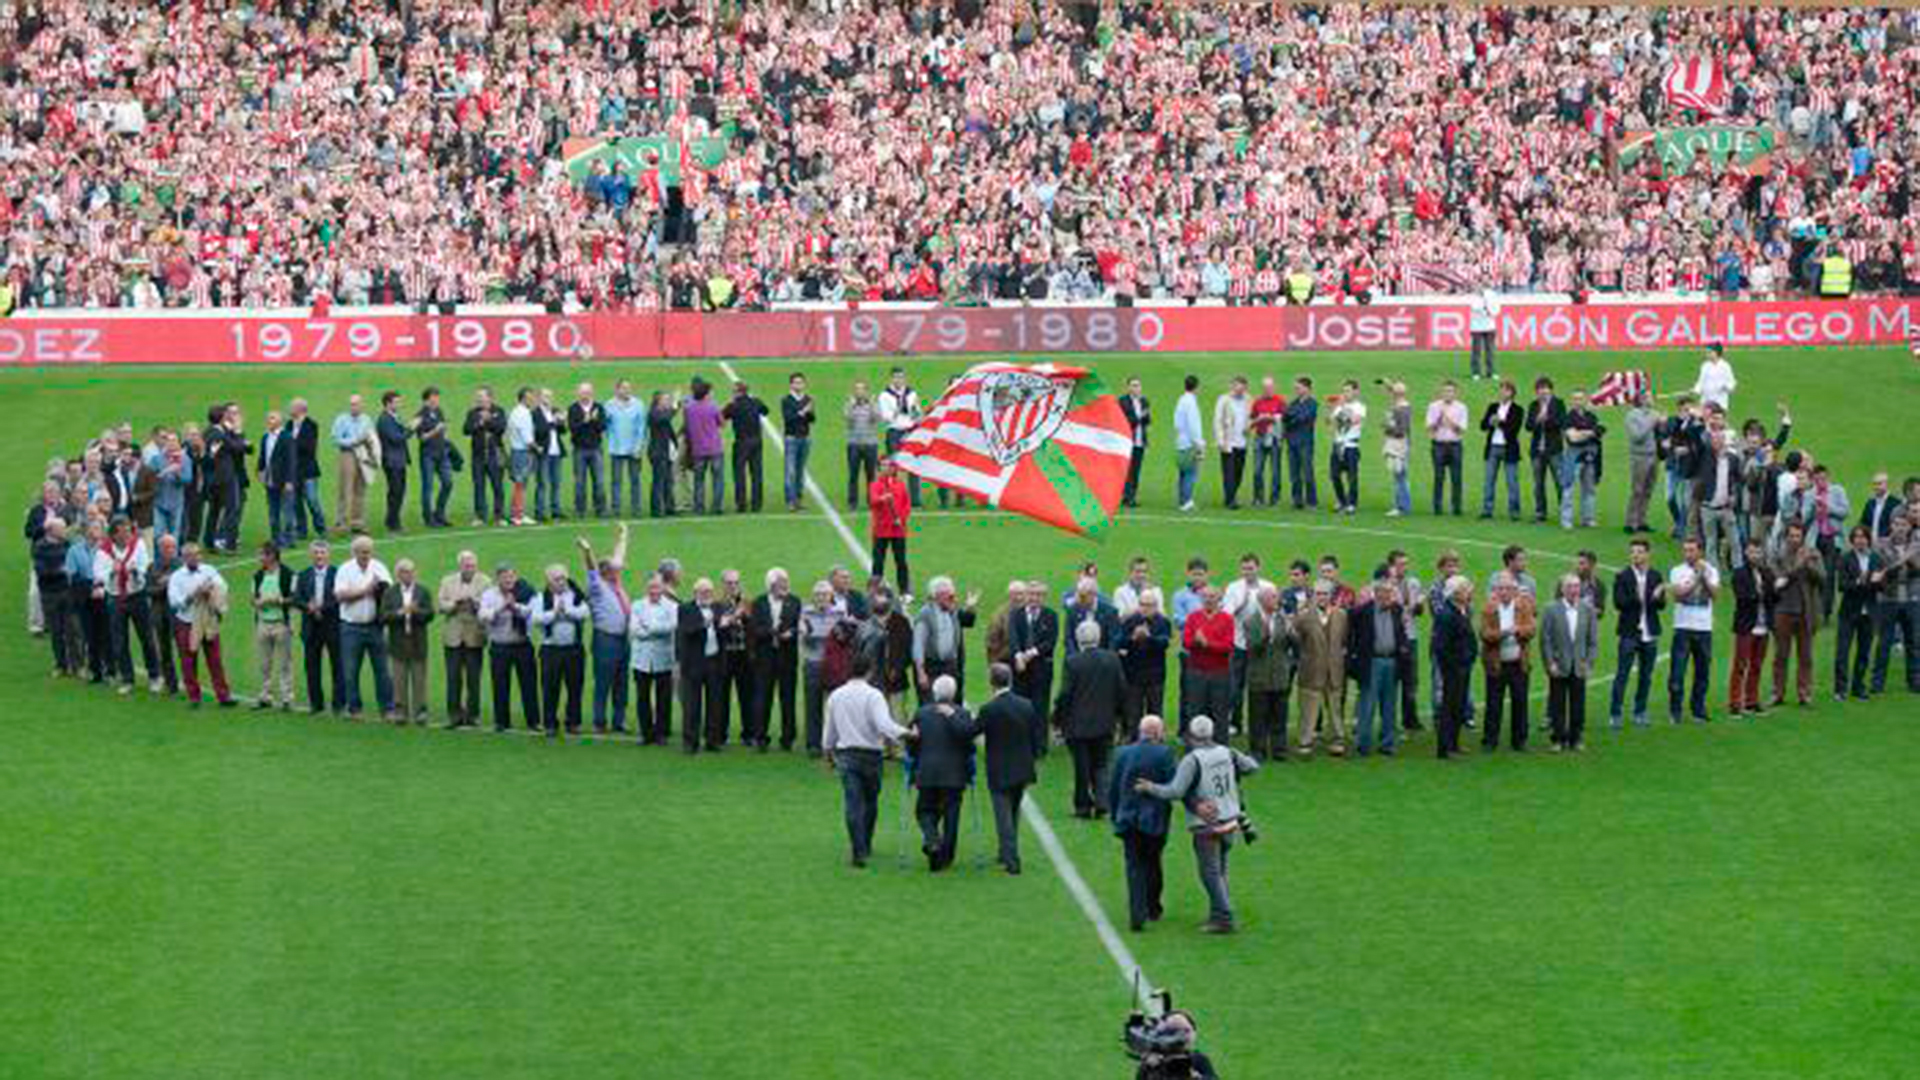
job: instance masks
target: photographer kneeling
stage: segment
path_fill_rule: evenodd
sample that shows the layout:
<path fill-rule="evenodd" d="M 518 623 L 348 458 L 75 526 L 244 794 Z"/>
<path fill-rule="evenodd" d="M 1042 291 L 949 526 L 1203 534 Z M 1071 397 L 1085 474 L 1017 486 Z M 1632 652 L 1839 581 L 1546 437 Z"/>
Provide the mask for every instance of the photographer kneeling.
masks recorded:
<path fill-rule="evenodd" d="M 1183 1010 L 1174 1010 L 1167 1013 L 1139 1036 L 1135 1049 L 1140 1063 L 1135 1075 L 1137 1080 L 1218 1080 L 1218 1075 L 1206 1055 L 1196 1049 L 1197 1029 L 1191 1015 Z"/>
<path fill-rule="evenodd" d="M 1213 741 L 1214 721 L 1203 714 L 1192 719 L 1187 733 L 1191 749 L 1180 762 L 1171 783 L 1159 784 L 1143 778 L 1135 782 L 1135 790 L 1165 801 L 1184 800 L 1201 882 L 1209 897 L 1209 919 L 1201 928 L 1206 933 L 1229 934 L 1235 930 L 1227 883 L 1229 850 L 1233 833 L 1246 829 L 1250 840 L 1253 834 L 1242 810 L 1237 777 L 1256 771 L 1260 767 L 1253 758 Z"/>

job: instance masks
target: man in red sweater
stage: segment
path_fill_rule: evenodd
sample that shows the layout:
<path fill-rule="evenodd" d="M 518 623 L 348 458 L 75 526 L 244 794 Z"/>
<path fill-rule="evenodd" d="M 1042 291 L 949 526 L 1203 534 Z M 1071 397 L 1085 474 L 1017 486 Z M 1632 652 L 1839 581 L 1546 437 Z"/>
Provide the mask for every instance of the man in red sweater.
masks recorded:
<path fill-rule="evenodd" d="M 910 505 L 907 487 L 895 462 L 890 458 L 883 463 L 879 474 L 868 488 L 872 545 L 870 577 L 876 579 L 883 577 L 887 551 L 891 549 L 894 555 L 898 593 L 903 597 L 910 595 L 910 580 L 907 562 L 906 539 Z"/>
<path fill-rule="evenodd" d="M 1262 379 L 1262 394 L 1253 402 L 1250 412 L 1250 437 L 1253 447 L 1254 468 L 1253 475 L 1253 502 L 1255 506 L 1278 505 L 1281 480 L 1281 419 L 1286 406 L 1286 399 L 1276 391 L 1274 378 L 1269 376 Z"/>
<path fill-rule="evenodd" d="M 1185 648 L 1186 710 L 1180 719 L 1182 735 L 1193 716 L 1206 715 L 1221 727 L 1223 744 L 1228 734 L 1225 730 L 1231 704 L 1230 663 L 1234 645 L 1234 617 L 1221 607 L 1221 589 L 1209 585 L 1202 594 L 1202 608 L 1188 615 L 1182 631 L 1183 644 Z"/>

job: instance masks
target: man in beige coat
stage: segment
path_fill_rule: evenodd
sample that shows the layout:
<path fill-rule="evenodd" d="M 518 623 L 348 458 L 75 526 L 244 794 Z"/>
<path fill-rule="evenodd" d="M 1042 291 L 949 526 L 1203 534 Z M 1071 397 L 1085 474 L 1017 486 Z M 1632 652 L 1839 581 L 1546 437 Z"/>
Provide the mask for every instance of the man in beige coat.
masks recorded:
<path fill-rule="evenodd" d="M 395 722 L 400 725 L 411 721 L 420 726 L 426 726 L 428 716 L 427 695 L 429 656 L 428 626 L 435 613 L 435 601 L 418 581 L 413 560 L 403 558 L 395 564 L 394 585 L 382 592 L 379 615 L 388 633 L 388 654 L 396 700 Z"/>
<path fill-rule="evenodd" d="M 1311 757 L 1323 723 L 1329 728 L 1329 750 L 1335 758 L 1345 756 L 1347 736 L 1344 703 L 1346 673 L 1347 612 L 1333 603 L 1334 586 L 1329 579 L 1316 580 L 1311 603 L 1295 613 L 1293 625 L 1299 658 L 1295 684 L 1301 715 L 1299 752 L 1303 759 Z"/>
<path fill-rule="evenodd" d="M 457 557 L 457 571 L 446 576 L 439 585 L 436 608 L 443 621 L 443 646 L 446 668 L 448 728 L 476 727 L 481 709 L 480 680 L 486 636 L 478 615 L 480 598 L 491 584 L 490 578 L 479 573 L 477 557 L 472 551 L 461 551 Z"/>

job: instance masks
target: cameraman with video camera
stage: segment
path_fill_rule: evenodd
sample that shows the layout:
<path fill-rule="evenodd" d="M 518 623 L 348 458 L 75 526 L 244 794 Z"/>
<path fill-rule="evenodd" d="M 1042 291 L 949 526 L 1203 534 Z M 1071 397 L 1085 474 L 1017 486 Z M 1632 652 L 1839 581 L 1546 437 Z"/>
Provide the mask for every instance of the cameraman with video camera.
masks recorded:
<path fill-rule="evenodd" d="M 1134 790 L 1165 801 L 1184 800 L 1201 882 L 1209 897 L 1209 919 L 1201 928 L 1204 933 L 1229 934 L 1235 930 L 1228 888 L 1228 855 L 1233 834 L 1244 831 L 1250 843 L 1256 838 L 1250 823 L 1242 811 L 1237 777 L 1259 770 L 1258 761 L 1214 740 L 1214 719 L 1201 714 L 1190 721 L 1187 736 L 1191 749 L 1180 762 L 1171 783 L 1159 784 L 1145 778 L 1136 780 Z"/>
<path fill-rule="evenodd" d="M 1197 1029 L 1191 1014 L 1183 1010 L 1170 1010 L 1156 1020 L 1143 1020 L 1138 1029 L 1129 1031 L 1129 1047 L 1140 1062 L 1135 1074 L 1136 1080 L 1218 1080 L 1218 1076 L 1208 1056 L 1196 1049 Z"/>

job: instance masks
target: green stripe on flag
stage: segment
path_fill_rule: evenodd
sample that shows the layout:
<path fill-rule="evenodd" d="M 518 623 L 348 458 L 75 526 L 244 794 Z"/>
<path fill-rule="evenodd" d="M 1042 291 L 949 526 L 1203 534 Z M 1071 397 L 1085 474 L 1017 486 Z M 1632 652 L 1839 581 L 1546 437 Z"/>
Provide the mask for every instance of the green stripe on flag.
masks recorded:
<path fill-rule="evenodd" d="M 1059 446 L 1049 441 L 1032 454 L 1031 458 L 1054 491 L 1074 524 L 1087 535 L 1098 539 L 1111 524 L 1111 520 L 1090 488 L 1081 477 L 1078 469 Z"/>
<path fill-rule="evenodd" d="M 1090 372 L 1077 380 L 1068 405 L 1069 411 L 1088 406 L 1106 393 L 1103 384 L 1095 374 Z"/>

